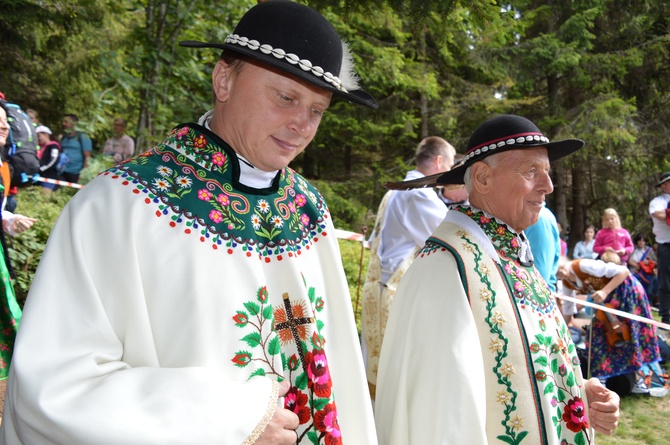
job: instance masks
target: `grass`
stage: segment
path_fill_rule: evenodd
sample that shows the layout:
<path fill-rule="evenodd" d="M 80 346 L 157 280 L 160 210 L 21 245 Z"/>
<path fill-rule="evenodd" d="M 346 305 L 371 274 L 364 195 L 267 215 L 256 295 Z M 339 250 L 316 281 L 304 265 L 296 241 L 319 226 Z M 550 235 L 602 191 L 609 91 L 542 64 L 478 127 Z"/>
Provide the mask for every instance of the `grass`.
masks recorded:
<path fill-rule="evenodd" d="M 611 437 L 597 434 L 595 442 L 599 445 L 666 445 L 670 443 L 670 395 L 663 398 L 658 398 L 645 395 L 630 395 L 623 398 L 620 406 L 621 414 L 619 427 Z M 340 240 L 340 246 L 346 275 L 348 280 L 352 303 L 352 308 L 355 312 L 359 332 L 360 334 L 360 303 L 356 314 L 356 301 L 358 293 L 358 282 L 361 260 L 361 243 L 352 241 Z M 369 256 L 369 250 L 365 250 L 363 256 L 361 279 L 361 289 L 365 278 L 365 273 Z M 655 318 L 658 319 L 658 315 L 654 312 Z"/>

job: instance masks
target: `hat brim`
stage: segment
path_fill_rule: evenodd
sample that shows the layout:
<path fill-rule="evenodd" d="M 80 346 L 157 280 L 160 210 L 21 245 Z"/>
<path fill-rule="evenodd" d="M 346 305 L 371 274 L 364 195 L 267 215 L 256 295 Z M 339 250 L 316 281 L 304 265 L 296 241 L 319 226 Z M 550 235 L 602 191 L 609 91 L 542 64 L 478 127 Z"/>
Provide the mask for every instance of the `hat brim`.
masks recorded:
<path fill-rule="evenodd" d="M 663 179 L 656 184 L 656 187 L 660 187 L 663 184 L 669 181 L 670 181 L 670 176 L 666 177 L 668 178 Z"/>
<path fill-rule="evenodd" d="M 577 139 L 568 139 L 559 141 L 547 143 L 530 143 L 507 145 L 498 149 L 476 156 L 446 172 L 407 181 L 389 182 L 385 184 L 385 188 L 393 190 L 406 190 L 419 188 L 440 186 L 450 184 L 456 185 L 460 184 L 464 184 L 464 176 L 467 169 L 474 163 L 482 160 L 491 155 L 506 151 L 542 147 L 547 148 L 548 156 L 550 162 L 554 161 L 571 154 L 584 146 L 584 141 Z"/>
<path fill-rule="evenodd" d="M 318 87 L 325 89 L 351 102 L 378 110 L 379 106 L 374 98 L 369 94 L 362 90 L 355 90 L 346 92 L 339 90 L 324 80 L 311 74 L 303 70 L 296 65 L 292 65 L 284 60 L 258 51 L 227 43 L 223 43 L 192 41 L 182 41 L 178 44 L 183 47 L 202 48 L 216 48 L 237 53 L 266 64 L 288 73 Z"/>

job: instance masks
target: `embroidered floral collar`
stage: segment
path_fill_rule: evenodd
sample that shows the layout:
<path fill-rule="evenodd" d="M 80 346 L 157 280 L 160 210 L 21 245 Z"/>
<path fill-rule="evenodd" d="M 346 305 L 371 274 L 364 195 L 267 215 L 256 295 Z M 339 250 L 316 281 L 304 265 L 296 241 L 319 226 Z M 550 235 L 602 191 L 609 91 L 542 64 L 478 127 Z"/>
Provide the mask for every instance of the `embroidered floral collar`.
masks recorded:
<path fill-rule="evenodd" d="M 481 228 L 492 243 L 496 251 L 501 257 L 519 261 L 522 266 L 533 266 L 533 258 L 529 243 L 523 233 L 519 234 L 502 221 L 482 210 L 477 209 L 469 205 L 457 205 L 450 208 L 469 217 Z"/>

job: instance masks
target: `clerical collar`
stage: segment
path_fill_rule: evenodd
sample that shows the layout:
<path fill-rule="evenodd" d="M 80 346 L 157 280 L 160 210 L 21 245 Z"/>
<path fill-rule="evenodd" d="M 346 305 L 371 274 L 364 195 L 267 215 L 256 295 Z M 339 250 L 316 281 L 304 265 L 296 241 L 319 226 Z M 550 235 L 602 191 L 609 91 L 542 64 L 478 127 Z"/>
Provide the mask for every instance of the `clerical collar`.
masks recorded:
<path fill-rule="evenodd" d="M 239 182 L 245 186 L 257 189 L 263 189 L 271 187 L 279 171 L 273 171 L 269 172 L 258 169 L 251 163 L 237 152 L 235 152 L 238 160 L 240 173 Z M 211 131 L 210 122 L 214 114 L 214 110 L 210 110 L 199 118 L 198 124 L 203 126 Z"/>
<path fill-rule="evenodd" d="M 519 262 L 522 266 L 529 267 L 533 266 L 534 261 L 529 242 L 523 232 L 518 233 L 504 222 L 482 210 L 476 208 L 470 205 L 455 205 L 449 210 L 455 210 L 466 215 L 476 222 L 493 244 L 495 249 L 501 257 L 512 258 L 517 258 Z"/>

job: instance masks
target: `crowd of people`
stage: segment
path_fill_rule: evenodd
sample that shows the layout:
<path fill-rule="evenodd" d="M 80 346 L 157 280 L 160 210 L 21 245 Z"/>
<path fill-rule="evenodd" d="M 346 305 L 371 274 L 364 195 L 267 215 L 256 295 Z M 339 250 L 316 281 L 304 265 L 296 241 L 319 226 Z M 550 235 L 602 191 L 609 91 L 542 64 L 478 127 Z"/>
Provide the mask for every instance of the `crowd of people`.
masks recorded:
<path fill-rule="evenodd" d="M 3 209 L 0 258 L 0 379 L 8 378 L 0 443 L 101 443 L 392 444 L 594 443 L 596 433 L 611 435 L 618 425 L 620 395 L 607 384 L 615 376 L 636 373 L 661 359 L 656 328 L 643 320 L 652 316 L 649 300 L 656 301 L 663 323 L 670 322 L 670 172 L 662 174 L 657 185 L 663 192 L 649 204 L 656 248 L 638 233 L 634 243 L 614 209 L 605 209 L 599 230 L 589 225 L 570 258 L 562 228 L 545 201 L 552 192 L 551 163 L 583 148 L 583 140 L 550 141 L 530 119 L 510 113 L 489 118 L 472 133 L 462 156 L 445 139 L 432 135 L 419 143 L 405 180 L 390 184 L 377 212 L 362 306 L 362 335 L 358 337 L 332 217 L 320 192 L 288 164 L 311 143 L 332 100 L 343 100 L 375 109 L 379 104 L 361 86 L 350 50 L 331 23 L 316 10 L 296 2 L 273 0 L 250 7 L 223 42 L 184 41 L 180 46 L 221 51 L 212 71 L 213 105 L 197 122 L 177 125 L 158 146 L 137 155 L 124 118 L 115 118 L 113 134 L 101 149 L 115 164 L 71 198 L 53 229 L 22 312 L 14 296 L 4 234 L 14 236 L 30 228 L 36 220 Z M 64 115 L 60 137 L 42 123 L 34 110 L 27 110 L 37 137 L 40 176 L 77 183 L 94 147 L 75 114 Z M 582 305 L 594 309 L 586 341 L 588 366 L 585 372 L 571 329 Z M 10 135 L 6 108 L 0 104 L 0 149 Z M 0 167 L 4 197 L 12 183 L 4 155 Z M 635 315 L 636 319 L 613 317 L 611 309 Z M 636 378 L 633 392 L 644 393 L 646 383 Z"/>

